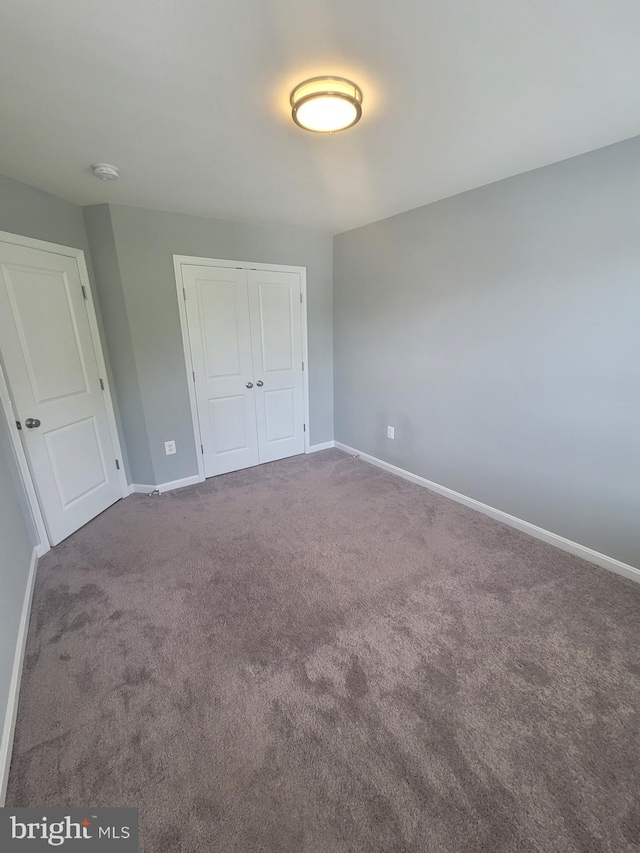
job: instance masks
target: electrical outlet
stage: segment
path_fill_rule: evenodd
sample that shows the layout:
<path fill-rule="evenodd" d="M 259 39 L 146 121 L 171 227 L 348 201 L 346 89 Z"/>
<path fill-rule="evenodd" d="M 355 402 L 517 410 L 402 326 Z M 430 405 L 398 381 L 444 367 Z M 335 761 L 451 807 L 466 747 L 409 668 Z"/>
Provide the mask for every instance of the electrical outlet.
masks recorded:
<path fill-rule="evenodd" d="M 165 449 L 165 455 L 171 455 L 176 454 L 176 445 L 175 440 L 171 440 L 164 443 Z"/>
<path fill-rule="evenodd" d="M 396 438 L 395 437 L 395 428 L 392 426 L 387 426 L 387 438 L 392 439 Z"/>

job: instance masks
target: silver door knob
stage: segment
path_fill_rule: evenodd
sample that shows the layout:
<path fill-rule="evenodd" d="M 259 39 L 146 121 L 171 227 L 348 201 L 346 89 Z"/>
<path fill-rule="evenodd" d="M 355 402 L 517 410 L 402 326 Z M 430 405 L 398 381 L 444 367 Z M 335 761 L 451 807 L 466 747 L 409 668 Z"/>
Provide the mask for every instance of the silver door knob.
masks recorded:
<path fill-rule="evenodd" d="M 253 383 L 251 382 L 247 382 L 246 385 L 247 388 L 249 389 L 253 388 Z"/>
<path fill-rule="evenodd" d="M 259 387 L 263 387 L 264 384 L 262 380 L 260 380 L 255 384 Z"/>
<path fill-rule="evenodd" d="M 36 428 L 41 426 L 41 421 L 37 419 L 31 418 L 27 418 L 25 421 L 25 426 L 30 429 Z"/>

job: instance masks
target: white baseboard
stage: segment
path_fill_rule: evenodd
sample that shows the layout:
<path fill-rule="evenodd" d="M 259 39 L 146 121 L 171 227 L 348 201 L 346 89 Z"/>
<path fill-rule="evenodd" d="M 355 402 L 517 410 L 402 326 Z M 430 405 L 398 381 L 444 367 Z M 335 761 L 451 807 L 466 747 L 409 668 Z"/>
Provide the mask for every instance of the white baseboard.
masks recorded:
<path fill-rule="evenodd" d="M 131 493 L 143 493 L 148 494 L 156 490 L 163 492 L 169 491 L 196 484 L 202 481 L 198 474 L 157 485 L 145 484 L 131 484 L 129 488 Z"/>
<path fill-rule="evenodd" d="M 130 485 L 130 493 L 149 493 L 153 491 L 159 487 L 149 484 L 134 484 L 136 483 Z"/>
<path fill-rule="evenodd" d="M 359 456 L 362 460 L 414 483 L 485 514 L 508 525 L 576 556 L 635 581 L 640 583 L 640 569 L 634 567 L 580 544 L 469 497 L 365 453 L 336 441 L 334 447 L 346 453 Z"/>
<path fill-rule="evenodd" d="M 329 441 L 309 446 L 306 452 L 308 454 L 328 449 L 334 448 L 336 443 L 332 440 L 333 441 Z"/>
<path fill-rule="evenodd" d="M 38 550 L 37 546 L 32 553 L 19 625 L 8 697 L 0 743 L 0 807 L 4 806 L 9 775 L 18 705 L 25 650 L 38 558 Z"/>

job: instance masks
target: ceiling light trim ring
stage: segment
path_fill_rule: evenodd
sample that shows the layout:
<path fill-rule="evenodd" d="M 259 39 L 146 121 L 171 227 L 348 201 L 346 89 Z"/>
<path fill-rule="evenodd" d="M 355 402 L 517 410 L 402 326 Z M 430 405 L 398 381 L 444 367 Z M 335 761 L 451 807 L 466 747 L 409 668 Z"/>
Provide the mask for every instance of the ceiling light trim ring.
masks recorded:
<path fill-rule="evenodd" d="M 354 97 L 361 103 L 363 98 L 362 91 L 351 79 L 333 75 L 320 75 L 318 76 L 306 79 L 295 86 L 290 95 L 290 102 L 293 107 L 295 104 L 295 96 L 298 91 L 310 84 L 321 83 L 329 84 L 336 83 L 347 84 L 348 87 L 354 90 Z M 326 90 L 322 90 L 322 94 L 336 94 L 336 92 Z"/>

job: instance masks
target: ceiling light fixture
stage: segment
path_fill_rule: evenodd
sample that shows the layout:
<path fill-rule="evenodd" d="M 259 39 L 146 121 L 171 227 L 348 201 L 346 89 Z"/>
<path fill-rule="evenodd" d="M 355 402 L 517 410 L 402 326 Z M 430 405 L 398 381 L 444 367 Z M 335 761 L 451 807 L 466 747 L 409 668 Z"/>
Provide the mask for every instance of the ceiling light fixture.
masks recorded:
<path fill-rule="evenodd" d="M 297 85 L 291 93 L 292 118 L 296 124 L 306 130 L 321 133 L 331 133 L 349 128 L 358 122 L 362 114 L 362 91 L 356 84 L 344 78 L 332 76 L 322 76 L 309 79 Z"/>
<path fill-rule="evenodd" d="M 97 163 L 92 165 L 92 172 L 95 177 L 103 181 L 108 181 L 117 180 L 119 177 L 119 173 L 118 168 L 112 165 L 104 163 Z"/>

